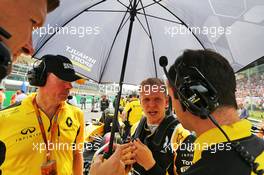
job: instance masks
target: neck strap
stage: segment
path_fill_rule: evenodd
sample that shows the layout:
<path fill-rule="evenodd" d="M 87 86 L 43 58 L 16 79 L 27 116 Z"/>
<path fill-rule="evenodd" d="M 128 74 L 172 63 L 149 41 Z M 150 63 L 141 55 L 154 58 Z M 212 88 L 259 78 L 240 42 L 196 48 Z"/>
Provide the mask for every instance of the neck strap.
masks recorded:
<path fill-rule="evenodd" d="M 47 151 L 46 153 L 47 163 L 50 159 L 50 155 L 51 157 L 50 152 L 48 144 L 49 146 L 49 144 L 44 127 L 44 126 L 40 113 L 39 108 L 36 101 L 36 95 L 33 99 L 33 104 L 35 111 L 36 115 L 39 125 L 41 131 L 42 137 L 45 143 L 45 147 Z M 58 115 L 61 109 L 61 104 L 55 114 L 54 121 L 51 126 L 51 135 L 50 142 L 52 142 L 52 140 L 57 128 L 58 128 L 57 119 L 58 121 Z"/>

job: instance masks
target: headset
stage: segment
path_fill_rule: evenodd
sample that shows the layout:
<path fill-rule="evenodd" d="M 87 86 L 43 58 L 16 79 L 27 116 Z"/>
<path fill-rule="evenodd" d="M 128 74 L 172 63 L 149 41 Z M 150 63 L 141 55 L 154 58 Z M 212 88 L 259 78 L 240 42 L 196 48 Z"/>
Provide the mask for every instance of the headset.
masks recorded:
<path fill-rule="evenodd" d="M 214 87 L 205 77 L 199 70 L 199 69 L 193 66 L 188 66 L 182 61 L 177 67 L 177 69 L 174 65 L 174 69 L 176 73 L 175 83 L 174 81 L 173 85 L 175 85 L 178 81 L 180 85 L 174 95 L 180 99 L 183 110 L 187 110 L 193 114 L 197 116 L 200 116 L 201 119 L 206 119 L 211 112 L 219 106 L 218 99 L 218 95 L 216 90 Z M 190 74 L 181 75 L 182 71 L 183 72 L 187 70 Z"/>
<path fill-rule="evenodd" d="M 10 73 L 11 71 L 12 64 L 11 59 L 11 53 L 7 46 L 1 41 L 0 42 L 0 81 Z M 8 39 L 11 38 L 11 34 L 9 33 L 1 27 L 0 28 L 0 36 L 1 34 L 4 38 Z"/>
<path fill-rule="evenodd" d="M 217 91 L 214 87 L 199 70 L 196 66 L 187 66 L 183 61 L 176 67 L 173 65 L 176 74 L 174 83 L 169 76 L 166 67 L 168 63 L 167 57 L 161 56 L 159 60 L 159 63 L 163 70 L 168 80 L 174 91 L 174 97 L 179 100 L 183 109 L 188 111 L 196 116 L 198 116 L 202 119 L 210 119 L 215 126 L 221 131 L 227 140 L 242 159 L 246 161 L 246 162 L 250 167 L 252 171 L 258 175 L 264 174 L 264 170 L 257 170 L 259 164 L 254 162 L 255 158 L 247 151 L 243 145 L 241 145 L 239 141 L 234 141 L 232 142 L 225 132 L 211 114 L 219 105 L 219 99 Z M 187 72 L 183 75 L 183 71 Z M 176 83 L 178 84 L 176 88 Z"/>
<path fill-rule="evenodd" d="M 33 69 L 29 70 L 27 74 L 27 77 L 30 85 L 35 86 L 41 87 L 45 85 L 46 84 L 47 76 L 47 72 L 46 68 L 45 57 L 44 57 L 40 60 L 36 60 L 33 65 Z"/>
<path fill-rule="evenodd" d="M 219 106 L 218 99 L 217 91 L 214 87 L 196 67 L 192 66 L 188 66 L 182 61 L 177 67 L 177 69 L 174 65 L 174 69 L 176 73 L 175 83 L 169 78 L 167 79 L 174 90 L 174 97 L 179 99 L 182 106 L 183 110 L 187 110 L 196 116 L 198 116 L 203 119 L 206 119 L 211 112 Z M 160 64 L 163 68 L 166 75 L 168 78 L 169 76 L 166 68 L 168 62 L 166 57 L 162 56 L 160 59 Z M 188 71 L 189 74 L 185 74 L 184 76 L 180 76 L 183 71 Z M 177 81 L 179 85 L 177 88 L 175 85 Z"/>

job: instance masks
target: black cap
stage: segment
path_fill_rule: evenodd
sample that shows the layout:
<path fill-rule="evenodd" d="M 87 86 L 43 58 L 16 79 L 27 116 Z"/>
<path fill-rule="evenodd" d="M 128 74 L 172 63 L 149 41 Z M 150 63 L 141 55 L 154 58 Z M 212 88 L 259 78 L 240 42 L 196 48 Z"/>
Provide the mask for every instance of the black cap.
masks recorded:
<path fill-rule="evenodd" d="M 46 67 L 46 71 L 54 74 L 59 78 L 65 81 L 72 82 L 82 78 L 76 74 L 72 63 L 68 58 L 61 55 L 46 55 L 42 57 L 42 58 L 45 63 Z"/>

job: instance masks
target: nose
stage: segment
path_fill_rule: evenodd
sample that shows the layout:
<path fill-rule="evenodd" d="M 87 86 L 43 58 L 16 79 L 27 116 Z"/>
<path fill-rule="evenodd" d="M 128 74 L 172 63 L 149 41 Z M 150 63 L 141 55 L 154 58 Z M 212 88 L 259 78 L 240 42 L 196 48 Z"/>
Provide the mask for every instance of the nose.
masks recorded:
<path fill-rule="evenodd" d="M 34 51 L 32 44 L 32 35 L 31 35 L 29 40 L 22 48 L 22 52 L 27 55 L 33 55 Z"/>
<path fill-rule="evenodd" d="M 150 100 L 149 105 L 149 107 L 156 107 L 156 105 L 154 101 L 155 100 Z"/>

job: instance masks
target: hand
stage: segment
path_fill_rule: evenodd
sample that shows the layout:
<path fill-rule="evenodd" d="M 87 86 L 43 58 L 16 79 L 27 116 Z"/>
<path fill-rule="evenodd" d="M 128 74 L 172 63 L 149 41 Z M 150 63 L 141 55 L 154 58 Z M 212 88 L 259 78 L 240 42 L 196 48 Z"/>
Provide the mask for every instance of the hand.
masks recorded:
<path fill-rule="evenodd" d="M 132 163 L 133 165 L 136 161 L 134 157 L 135 157 L 135 152 L 134 154 L 135 147 L 133 143 L 131 142 L 123 145 L 127 146 L 122 150 L 122 159 L 121 157 L 122 162 L 126 165 L 125 167 L 125 171 L 127 175 L 131 170 L 132 168 Z"/>
<path fill-rule="evenodd" d="M 93 164 L 92 162 L 89 173 L 91 175 L 99 175 L 104 172 L 101 171 L 104 171 L 102 167 L 103 161 L 103 155 L 99 155 L 93 160 Z"/>
<path fill-rule="evenodd" d="M 138 139 L 136 139 L 133 143 L 135 147 L 135 152 L 134 150 L 135 155 L 135 159 L 137 163 L 143 167 L 147 171 L 152 168 L 155 164 L 156 163 L 153 157 L 151 150 Z"/>
<path fill-rule="evenodd" d="M 126 112 L 124 110 L 121 115 L 121 118 L 123 122 L 126 121 Z"/>
<path fill-rule="evenodd" d="M 122 149 L 121 157 L 121 161 L 126 165 L 131 165 L 135 163 L 136 162 L 135 157 L 135 152 L 134 154 L 135 148 L 135 147 L 133 143 L 131 142 L 129 143 L 128 143 L 121 145 Z"/>
<path fill-rule="evenodd" d="M 104 160 L 102 155 L 97 156 L 91 166 L 90 173 L 90 175 L 124 175 L 126 174 L 125 165 L 130 165 L 136 162 L 133 160 L 134 154 L 130 152 L 131 148 L 131 143 L 127 143 L 129 144 L 119 145 L 115 145 L 115 149 L 116 148 L 114 153 L 109 159 L 105 160 Z"/>

